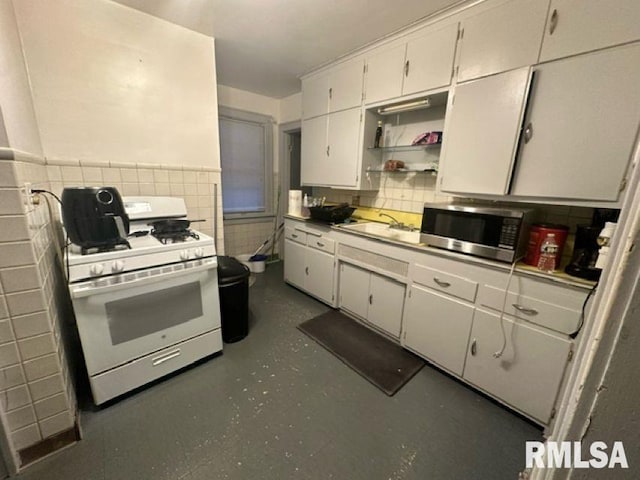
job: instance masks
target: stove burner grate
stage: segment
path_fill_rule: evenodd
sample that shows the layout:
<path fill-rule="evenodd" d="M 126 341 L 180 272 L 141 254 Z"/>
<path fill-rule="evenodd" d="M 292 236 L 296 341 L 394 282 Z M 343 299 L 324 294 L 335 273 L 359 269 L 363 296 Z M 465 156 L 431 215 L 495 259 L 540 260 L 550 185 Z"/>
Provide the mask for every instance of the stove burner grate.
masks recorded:
<path fill-rule="evenodd" d="M 191 230 L 187 229 L 179 231 L 169 232 L 158 232 L 154 229 L 151 230 L 151 235 L 158 239 L 162 243 L 166 245 L 171 243 L 178 242 L 183 242 L 190 238 L 199 239 L 199 235 Z"/>

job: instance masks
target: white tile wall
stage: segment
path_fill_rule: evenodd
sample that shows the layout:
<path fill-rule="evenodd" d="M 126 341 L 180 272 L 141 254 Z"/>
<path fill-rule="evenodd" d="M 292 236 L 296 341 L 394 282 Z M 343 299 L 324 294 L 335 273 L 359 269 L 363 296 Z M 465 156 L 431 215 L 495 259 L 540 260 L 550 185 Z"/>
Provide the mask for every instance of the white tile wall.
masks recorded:
<path fill-rule="evenodd" d="M 11 431 L 10 444 L 14 451 L 30 446 L 44 438 L 70 427 L 75 421 L 76 405 L 68 370 L 63 368 L 59 360 L 63 348 L 58 331 L 58 299 L 53 295 L 57 270 L 52 243 L 53 239 L 50 218 L 45 204 L 35 205 L 28 203 L 20 187 L 27 181 L 37 188 L 50 188 L 49 177 L 53 183 L 74 182 L 85 177 L 80 166 L 71 162 L 46 167 L 43 163 L 26 163 L 15 161 L 8 167 L 5 162 L 0 162 L 0 318 L 0 323 L 0 413 Z M 50 419 L 57 415 L 61 406 L 66 414 L 65 421 L 47 421 L 46 416 L 37 417 L 36 402 L 56 395 L 55 408 L 48 410 Z M 88 179 L 101 183 L 102 170 L 94 167 L 86 172 Z"/>

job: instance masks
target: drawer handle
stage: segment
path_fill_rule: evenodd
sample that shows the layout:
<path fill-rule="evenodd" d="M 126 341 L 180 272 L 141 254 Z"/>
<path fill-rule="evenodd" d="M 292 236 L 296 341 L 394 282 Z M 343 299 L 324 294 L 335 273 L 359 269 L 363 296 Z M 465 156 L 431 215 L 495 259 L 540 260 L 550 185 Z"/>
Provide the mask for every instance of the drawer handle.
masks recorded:
<path fill-rule="evenodd" d="M 317 246 L 321 247 L 325 247 L 325 244 L 320 242 L 316 242 Z"/>
<path fill-rule="evenodd" d="M 515 309 L 524 314 L 534 316 L 538 314 L 539 313 L 536 309 L 528 308 L 518 304 L 512 304 Z"/>
<path fill-rule="evenodd" d="M 551 35 L 554 33 L 557 26 L 558 20 L 558 13 L 557 9 L 554 9 L 551 16 L 550 20 L 549 29 L 549 34 Z"/>
<path fill-rule="evenodd" d="M 156 366 L 160 365 L 165 362 L 179 356 L 181 352 L 179 348 L 176 349 L 164 355 L 157 357 L 152 360 L 152 366 Z"/>
<path fill-rule="evenodd" d="M 440 286 L 440 287 L 447 288 L 451 286 L 452 285 L 448 282 L 440 280 L 438 277 L 433 277 L 434 282 Z"/>
<path fill-rule="evenodd" d="M 369 296 L 369 304 L 372 305 L 373 301 L 373 296 L 371 293 Z"/>
<path fill-rule="evenodd" d="M 292 238 L 298 238 L 298 235 L 294 234 L 291 234 Z"/>
<path fill-rule="evenodd" d="M 477 352 L 477 340 L 475 339 L 473 339 L 471 343 L 471 346 L 470 351 L 472 356 L 475 356 Z"/>

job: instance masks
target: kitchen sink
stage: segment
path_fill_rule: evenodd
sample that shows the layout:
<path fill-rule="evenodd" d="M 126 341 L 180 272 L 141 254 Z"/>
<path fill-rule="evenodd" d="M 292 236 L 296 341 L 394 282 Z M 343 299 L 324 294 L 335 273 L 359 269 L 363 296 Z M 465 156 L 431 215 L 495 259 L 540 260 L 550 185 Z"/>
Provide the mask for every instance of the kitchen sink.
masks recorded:
<path fill-rule="evenodd" d="M 341 226 L 342 229 L 350 231 L 357 232 L 368 235 L 416 245 L 421 243 L 420 240 L 420 231 L 414 231 L 402 230 L 395 228 L 391 228 L 388 224 L 375 222 L 368 222 L 366 223 L 349 224 Z"/>

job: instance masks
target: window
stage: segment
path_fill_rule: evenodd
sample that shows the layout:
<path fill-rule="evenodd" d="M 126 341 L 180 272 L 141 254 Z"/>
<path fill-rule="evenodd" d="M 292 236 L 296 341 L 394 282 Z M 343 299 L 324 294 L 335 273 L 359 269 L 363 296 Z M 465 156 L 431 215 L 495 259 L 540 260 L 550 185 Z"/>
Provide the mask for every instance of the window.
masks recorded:
<path fill-rule="evenodd" d="M 223 211 L 226 219 L 247 218 L 272 215 L 272 178 L 273 170 L 272 163 L 273 121 L 271 117 L 243 111 L 220 107 L 219 112 L 219 121 L 222 179 Z"/>

